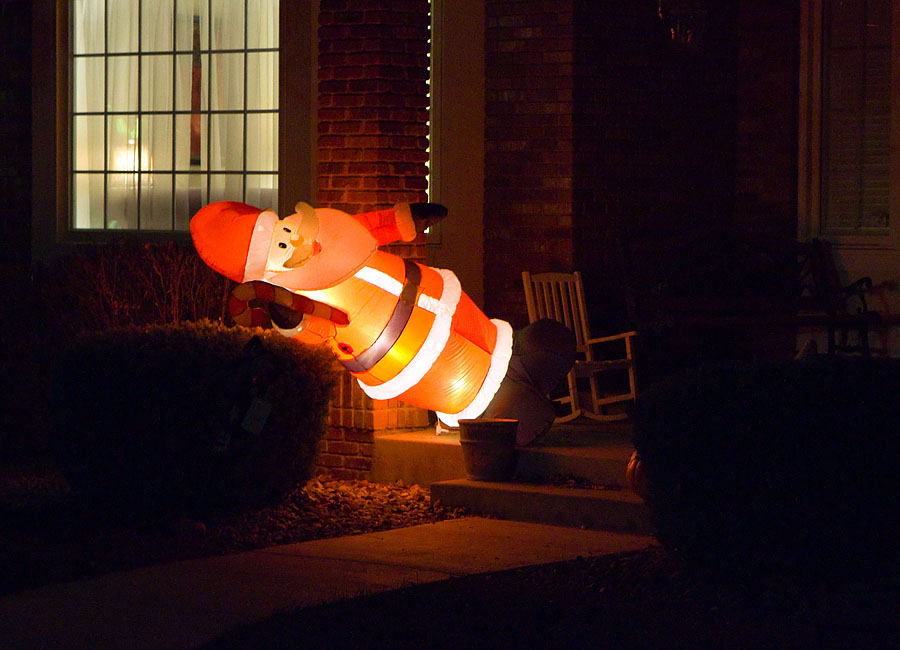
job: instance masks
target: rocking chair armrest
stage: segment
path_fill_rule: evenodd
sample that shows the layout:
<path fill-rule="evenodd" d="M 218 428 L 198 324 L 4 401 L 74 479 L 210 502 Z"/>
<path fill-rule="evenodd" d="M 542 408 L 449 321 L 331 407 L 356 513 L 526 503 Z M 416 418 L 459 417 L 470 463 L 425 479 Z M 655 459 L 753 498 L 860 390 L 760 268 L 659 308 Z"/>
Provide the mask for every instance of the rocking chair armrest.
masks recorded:
<path fill-rule="evenodd" d="M 860 278 L 853 282 L 841 288 L 841 291 L 847 294 L 860 294 L 872 288 L 872 281 L 870 277 L 866 276 Z"/>
<path fill-rule="evenodd" d="M 585 345 L 592 345 L 598 343 L 610 342 L 630 338 L 637 335 L 637 331 L 627 331 L 629 332 L 618 333 L 618 334 L 595 338 L 585 341 Z"/>
<path fill-rule="evenodd" d="M 845 302 L 851 299 L 855 299 L 859 301 L 860 305 L 857 309 L 858 314 L 868 312 L 868 308 L 866 298 L 866 294 L 872 287 L 872 281 L 870 277 L 866 276 L 860 278 L 853 282 L 840 288 L 838 292 L 840 296 Z"/>

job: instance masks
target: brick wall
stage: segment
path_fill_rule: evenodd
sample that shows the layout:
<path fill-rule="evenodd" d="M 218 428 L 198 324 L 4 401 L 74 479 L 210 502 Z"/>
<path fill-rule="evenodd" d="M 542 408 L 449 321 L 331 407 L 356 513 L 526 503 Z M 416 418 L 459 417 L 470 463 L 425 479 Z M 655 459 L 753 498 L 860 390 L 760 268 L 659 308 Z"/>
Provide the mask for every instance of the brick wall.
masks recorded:
<path fill-rule="evenodd" d="M 734 194 L 734 78 L 737 25 L 735 4 L 704 0 L 665 3 L 673 10 L 688 11 L 693 17 L 694 40 L 690 45 L 671 39 L 671 14 L 660 19 L 657 2 L 581 2 L 577 48 L 580 68 L 576 132 L 574 260 L 585 276 L 594 330 L 603 333 L 636 326 L 627 319 L 621 262 L 615 240 L 623 233 L 632 238 L 650 236 L 700 223 L 727 222 L 731 217 Z"/>
<path fill-rule="evenodd" d="M 428 78 L 430 22 L 428 0 L 321 0 L 319 18 L 319 76 L 318 205 L 358 213 L 405 202 L 426 201 L 428 148 Z M 427 426 L 427 412 L 393 401 L 372 401 L 347 374 L 333 405 L 330 431 L 323 442 L 319 462 L 321 470 L 340 478 L 366 478 L 370 469 L 375 431 Z M 425 261 L 425 242 L 422 236 L 413 243 L 391 245 L 388 250 L 403 257 Z"/>
<path fill-rule="evenodd" d="M 484 255 L 485 291 L 485 312 L 520 327 L 527 323 L 520 276 L 522 270 L 540 271 L 568 269 L 572 266 L 573 161 L 575 0 L 517 2 L 486 0 L 486 79 Z"/>
<path fill-rule="evenodd" d="M 672 43 L 655 1 L 579 0 L 487 1 L 486 60 L 485 310 L 520 326 L 526 322 L 520 272 L 580 269 L 584 274 L 595 330 L 615 330 L 627 324 L 620 263 L 613 244 L 618 230 L 644 224 L 661 205 L 676 205 L 712 219 L 730 219 L 734 194 L 734 78 L 736 11 L 730 4 L 701 0 L 691 3 L 705 18 L 704 36 L 696 48 L 678 48 Z"/>
<path fill-rule="evenodd" d="M 774 0 L 754 1 L 746 0 L 740 4 L 741 41 L 738 53 L 737 96 L 736 187 L 739 199 L 736 212 L 737 218 L 746 222 L 746 227 L 793 238 L 796 232 L 797 186 L 797 131 L 799 10 L 795 3 Z"/>

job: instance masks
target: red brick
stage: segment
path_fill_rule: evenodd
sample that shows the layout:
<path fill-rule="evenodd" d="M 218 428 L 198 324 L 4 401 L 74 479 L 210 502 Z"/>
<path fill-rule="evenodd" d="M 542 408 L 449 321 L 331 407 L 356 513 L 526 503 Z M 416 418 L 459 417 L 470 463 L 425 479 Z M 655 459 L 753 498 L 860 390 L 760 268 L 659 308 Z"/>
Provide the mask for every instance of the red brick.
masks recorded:
<path fill-rule="evenodd" d="M 317 465 L 324 467 L 343 467 L 344 456 L 329 454 L 320 454 L 317 459 Z"/>
<path fill-rule="evenodd" d="M 326 444 L 327 453 L 331 454 L 350 455 L 357 454 L 359 450 L 358 443 L 342 441 L 328 441 Z"/>
<path fill-rule="evenodd" d="M 343 121 L 336 121 L 332 123 L 329 123 L 329 132 L 337 134 L 356 134 L 361 132 L 363 127 L 363 122 L 348 120 Z M 344 145 L 348 146 L 352 146 L 349 142 L 345 142 Z"/>
<path fill-rule="evenodd" d="M 425 188 L 427 171 L 427 101 L 429 3 L 425 0 L 369 0 L 364 3 L 343 3 L 336 0 L 323 0 L 320 10 L 320 65 L 327 68 L 319 85 L 320 117 L 328 122 L 319 141 L 319 159 L 330 166 L 319 165 L 319 204 L 359 211 L 375 205 L 389 205 L 400 197 L 417 200 L 425 197 L 422 192 L 411 191 Z M 347 135 L 343 141 L 332 139 L 335 134 Z M 365 122 L 358 128 L 354 122 Z"/>
<path fill-rule="evenodd" d="M 359 470 L 325 467 L 327 468 L 323 468 L 323 474 L 336 480 L 359 480 L 365 478 L 365 476 L 361 474 Z"/>
<path fill-rule="evenodd" d="M 360 443 L 360 446 L 373 443 L 374 438 L 372 431 L 360 429 L 347 429 L 345 433 L 345 440 Z"/>
<path fill-rule="evenodd" d="M 363 470 L 367 471 L 371 470 L 372 463 L 372 459 L 358 456 L 348 457 L 345 460 L 345 467 L 351 469 Z"/>

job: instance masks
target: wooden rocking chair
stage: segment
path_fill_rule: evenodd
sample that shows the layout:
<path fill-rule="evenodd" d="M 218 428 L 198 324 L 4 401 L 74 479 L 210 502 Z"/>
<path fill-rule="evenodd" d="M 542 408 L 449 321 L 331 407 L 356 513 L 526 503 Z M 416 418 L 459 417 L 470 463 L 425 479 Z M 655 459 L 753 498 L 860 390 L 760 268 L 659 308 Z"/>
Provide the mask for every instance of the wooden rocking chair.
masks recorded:
<path fill-rule="evenodd" d="M 563 324 L 575 334 L 579 357 L 567 378 L 569 395 L 553 400 L 569 406 L 569 413 L 555 418 L 557 423 L 566 422 L 582 416 L 601 421 L 623 420 L 629 416 L 623 412 L 609 412 L 609 405 L 635 399 L 636 381 L 632 350 L 632 338 L 638 333 L 631 331 L 605 337 L 591 338 L 588 322 L 582 281 L 580 272 L 532 274 L 526 271 L 522 275 L 529 321 L 533 322 L 543 318 L 553 319 Z M 611 394 L 602 391 L 598 374 L 616 370 L 627 370 L 628 390 L 615 391 Z M 591 410 L 582 409 L 577 379 L 588 378 L 590 385 Z M 609 358 L 599 356 L 595 350 L 599 346 L 621 350 L 624 346 L 624 357 L 620 351 Z"/>

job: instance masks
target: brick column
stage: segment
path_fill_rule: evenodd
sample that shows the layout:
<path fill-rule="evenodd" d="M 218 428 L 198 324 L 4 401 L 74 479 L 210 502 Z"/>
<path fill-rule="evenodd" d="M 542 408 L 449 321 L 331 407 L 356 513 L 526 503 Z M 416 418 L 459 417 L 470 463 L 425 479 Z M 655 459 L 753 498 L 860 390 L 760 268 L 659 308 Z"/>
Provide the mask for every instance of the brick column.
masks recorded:
<path fill-rule="evenodd" d="M 486 132 L 484 245 L 485 311 L 518 327 L 527 324 L 521 278 L 521 270 L 537 272 L 572 268 L 573 165 L 574 0 L 555 0 L 516 2 L 486 0 Z"/>
<path fill-rule="evenodd" d="M 428 94 L 430 18 L 428 0 L 321 0 L 319 18 L 319 77 L 318 206 L 358 213 L 390 206 L 398 202 L 419 202 L 427 200 Z M 427 412 L 395 401 L 373 401 L 364 394 L 350 375 L 345 376 L 338 399 L 332 405 L 332 425 L 323 446 L 319 467 L 339 478 L 365 478 L 369 474 L 375 430 L 427 427 Z M 403 257 L 425 262 L 424 236 L 413 242 L 391 245 L 388 250 Z"/>

